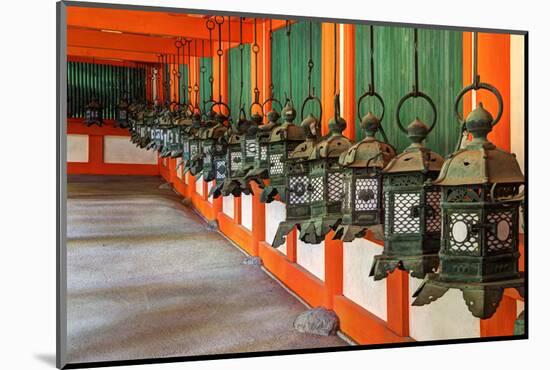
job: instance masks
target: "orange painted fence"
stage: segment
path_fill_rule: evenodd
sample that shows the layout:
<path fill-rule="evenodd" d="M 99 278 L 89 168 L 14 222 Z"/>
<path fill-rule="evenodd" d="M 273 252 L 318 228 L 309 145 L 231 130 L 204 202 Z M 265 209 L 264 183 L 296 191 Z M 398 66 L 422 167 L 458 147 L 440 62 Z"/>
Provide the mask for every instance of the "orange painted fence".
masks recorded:
<path fill-rule="evenodd" d="M 88 127 L 84 124 L 82 119 L 68 119 L 67 126 L 67 135 L 85 135 L 88 139 L 88 158 L 87 162 L 67 162 L 67 174 L 116 175 L 159 175 L 159 168 L 157 164 L 112 163 L 106 163 L 104 159 L 105 141 L 105 136 L 115 136 L 130 137 L 128 130 L 114 127 L 114 122 L 106 119 L 102 127 L 94 126 Z"/>

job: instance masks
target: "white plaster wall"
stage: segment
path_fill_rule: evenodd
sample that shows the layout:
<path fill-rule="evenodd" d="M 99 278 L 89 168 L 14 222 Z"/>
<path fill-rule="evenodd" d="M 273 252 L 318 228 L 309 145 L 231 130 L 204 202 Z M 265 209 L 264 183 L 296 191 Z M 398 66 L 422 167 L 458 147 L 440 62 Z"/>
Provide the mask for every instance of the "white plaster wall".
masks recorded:
<path fill-rule="evenodd" d="M 277 231 L 279 223 L 286 219 L 286 211 L 285 204 L 279 201 L 274 201 L 270 203 L 266 203 L 265 210 L 266 219 L 265 228 L 266 226 L 265 234 L 266 242 L 270 244 L 272 243 Z M 286 244 L 286 240 L 285 243 L 276 249 L 286 255 L 287 251 Z"/>
<path fill-rule="evenodd" d="M 517 312 L 517 316 L 519 316 L 524 310 L 525 306 L 523 301 L 517 300 L 516 302 Z"/>
<path fill-rule="evenodd" d="M 223 199 L 223 213 L 231 217 L 232 218 L 234 218 L 234 198 L 233 194 L 228 196 L 224 196 Z"/>
<path fill-rule="evenodd" d="M 187 186 L 189 183 L 189 175 L 190 175 L 188 171 L 185 175 L 184 179 L 185 179 L 184 181 Z"/>
<path fill-rule="evenodd" d="M 348 298 L 383 320 L 387 320 L 387 279 L 376 281 L 369 275 L 374 256 L 379 254 L 383 251 L 382 247 L 374 243 L 363 238 L 361 238 L 349 243 L 344 243 L 343 254 L 343 294 Z"/>
<path fill-rule="evenodd" d="M 324 241 L 318 244 L 308 244 L 303 242 L 298 239 L 297 242 L 297 263 L 303 267 L 314 275 L 318 278 L 324 281 L 324 273 L 325 275 L 324 266 L 325 262 L 324 247 Z"/>
<path fill-rule="evenodd" d="M 525 154 L 524 141 L 525 124 L 524 117 L 525 109 L 524 92 L 525 86 L 524 75 L 525 71 L 524 60 L 524 36 L 518 35 L 511 35 L 510 54 L 510 69 L 511 73 L 510 80 L 510 84 L 511 104 L 510 108 L 511 136 L 511 151 L 515 154 L 521 169 L 524 173 L 524 158 Z M 520 211 L 520 216 L 519 225 L 523 224 L 523 215 Z M 520 226 L 519 232 L 523 234 L 523 228 Z"/>
<path fill-rule="evenodd" d="M 163 166 L 166 167 L 168 166 L 167 162 L 167 158 L 163 158 L 162 161 Z M 148 152 L 147 150 L 146 152 Z"/>
<path fill-rule="evenodd" d="M 177 177 L 181 180 L 183 177 L 183 166 L 181 165 L 182 159 L 183 158 L 177 158 L 176 163 L 177 173 Z"/>
<path fill-rule="evenodd" d="M 89 162 L 88 155 L 89 148 L 88 135 L 69 134 L 67 137 L 67 162 Z"/>
<path fill-rule="evenodd" d="M 202 196 L 203 194 L 203 186 L 204 182 L 202 177 L 201 177 L 195 181 L 195 189 L 196 193 L 197 193 Z"/>
<path fill-rule="evenodd" d="M 211 181 L 207 183 L 208 194 L 210 194 L 210 191 L 214 184 L 214 183 L 215 182 Z M 209 196 L 208 199 L 209 203 L 213 204 L 213 196 Z"/>
<path fill-rule="evenodd" d="M 138 148 L 132 143 L 129 141 L 128 137 L 122 136 L 104 136 L 104 162 L 109 163 L 143 164 L 157 164 L 157 156 L 156 152 L 143 150 Z"/>
<path fill-rule="evenodd" d="M 241 197 L 241 223 L 246 229 L 251 230 L 252 230 L 252 201 L 253 197 L 250 193 L 250 195 L 242 194 Z"/>
<path fill-rule="evenodd" d="M 416 340 L 427 340 L 450 339 L 480 337 L 480 319 L 474 317 L 468 309 L 463 299 L 461 291 L 456 289 L 449 289 L 442 297 L 428 305 L 420 306 L 410 306 L 409 318 L 410 328 L 410 336 Z M 411 296 L 416 290 L 423 280 L 409 277 L 409 289 Z"/>
<path fill-rule="evenodd" d="M 524 170 L 524 111 L 525 107 L 524 102 L 524 52 L 524 36 L 518 35 L 511 35 L 510 56 L 510 64 L 511 74 L 510 78 L 511 108 L 511 151 L 516 154 L 520 166 L 523 172 Z"/>

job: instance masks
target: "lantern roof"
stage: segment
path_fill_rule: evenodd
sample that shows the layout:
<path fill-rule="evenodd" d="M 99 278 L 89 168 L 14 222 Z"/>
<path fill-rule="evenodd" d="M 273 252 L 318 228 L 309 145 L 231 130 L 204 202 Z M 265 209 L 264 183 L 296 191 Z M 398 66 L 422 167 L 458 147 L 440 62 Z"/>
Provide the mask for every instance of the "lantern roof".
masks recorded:
<path fill-rule="evenodd" d="M 94 95 L 91 99 L 91 101 L 84 107 L 87 109 L 100 109 L 103 107 Z"/>
<path fill-rule="evenodd" d="M 384 169 L 384 173 L 422 172 L 426 173 L 433 171 L 438 172 L 440 171 L 444 161 L 443 157 L 437 153 L 421 145 L 413 144 L 403 152 L 392 159 Z"/>
<path fill-rule="evenodd" d="M 438 185 L 449 186 L 504 183 L 524 183 L 524 177 L 514 154 L 498 148 L 486 138 L 488 134 L 492 130 L 492 126 L 496 123 L 491 114 L 484 109 L 481 103 L 467 117 L 465 123 L 466 130 L 471 133 L 473 138 L 465 147 L 453 153 L 445 160 L 439 176 L 433 183 Z"/>
<path fill-rule="evenodd" d="M 354 168 L 383 168 L 395 157 L 396 153 L 395 149 L 389 144 L 379 141 L 373 136 L 368 136 L 352 146 L 340 156 L 340 163 L 342 166 Z"/>
<path fill-rule="evenodd" d="M 309 158 L 311 160 L 331 158 L 338 158 L 342 153 L 346 151 L 352 146 L 352 142 L 346 137 L 341 134 L 346 127 L 346 122 L 339 114 L 339 97 L 337 94 L 335 101 L 337 106 L 335 110 L 336 113 L 334 117 L 329 120 L 329 132 L 315 147 Z M 307 126 L 313 135 L 317 135 L 317 131 L 315 123 L 310 123 Z"/>
<path fill-rule="evenodd" d="M 284 122 L 279 126 L 274 128 L 271 132 L 269 142 L 291 141 L 304 141 L 305 137 L 304 133 L 300 126 L 296 125 L 293 121 L 296 117 L 296 112 L 291 102 L 288 99 L 283 110 L 282 108 L 281 114 L 284 120 Z"/>

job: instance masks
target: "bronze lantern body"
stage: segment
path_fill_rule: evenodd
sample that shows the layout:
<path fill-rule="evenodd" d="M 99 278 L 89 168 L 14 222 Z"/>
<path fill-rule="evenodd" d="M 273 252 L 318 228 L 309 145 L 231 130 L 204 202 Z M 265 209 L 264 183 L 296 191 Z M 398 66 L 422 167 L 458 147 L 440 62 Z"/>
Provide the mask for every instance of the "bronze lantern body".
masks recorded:
<path fill-rule="evenodd" d="M 309 172 L 309 159 L 319 141 L 320 125 L 320 120 L 310 114 L 302 121 L 301 126 L 306 139 L 295 148 L 289 155 L 286 163 L 287 175 L 285 179 L 285 197 L 280 200 L 284 201 L 286 209 L 286 220 L 280 223 L 276 232 L 274 239 L 271 244 L 275 248 L 284 244 L 288 234 L 294 227 L 301 228 L 301 224 L 309 219 L 311 215 L 310 206 L 310 199 L 313 189 L 310 183 Z"/>
<path fill-rule="evenodd" d="M 344 199 L 342 203 L 342 219 L 335 232 L 334 239 L 350 242 L 357 238 L 363 238 L 369 229 L 374 232 L 375 236 L 381 239 L 384 219 L 383 198 L 383 170 L 386 166 L 396 155 L 395 149 L 388 143 L 378 140 L 375 136 L 378 131 L 382 131 L 381 121 L 384 115 L 384 110 L 379 118 L 369 111 L 361 120 L 361 127 L 366 135 L 364 139 L 354 145 L 341 155 L 339 160 L 341 166 L 345 168 L 343 179 L 343 187 Z M 383 102 L 379 95 L 373 92 L 382 104 L 384 108 Z M 360 110 L 361 98 L 358 104 Z"/>
<path fill-rule="evenodd" d="M 85 107 L 85 117 L 84 122 L 88 127 L 94 124 L 101 127 L 103 124 L 103 114 L 102 112 L 103 108 L 99 101 L 98 101 L 96 96 L 92 96 L 91 100 Z"/>
<path fill-rule="evenodd" d="M 418 90 L 403 97 L 398 105 L 396 113 L 396 120 L 401 131 L 407 134 L 411 144 L 404 152 L 393 158 L 383 171 L 385 209 L 384 236 L 384 250 L 382 254 L 375 256 L 370 273 L 376 281 L 384 278 L 396 268 L 407 271 L 414 277 L 423 278 L 428 273 L 435 272 L 439 264 L 438 256 L 441 230 L 440 193 L 439 187 L 431 183 L 438 175 L 444 160 L 438 153 L 431 150 L 424 145 L 426 137 L 435 126 L 437 119 L 436 109 L 431 98 Z M 433 120 L 430 127 L 417 118 L 405 129 L 402 124 L 399 116 L 400 110 L 406 100 L 420 97 L 426 99 L 433 110 Z"/>
<path fill-rule="evenodd" d="M 338 93 L 335 97 L 335 117 L 329 121 L 329 133 L 317 143 L 308 159 L 309 195 L 310 218 L 301 223 L 299 239 L 310 244 L 317 244 L 323 241 L 330 230 L 335 230 L 341 221 L 342 215 L 343 185 L 344 169 L 339 162 L 340 155 L 345 152 L 352 146 L 352 142 L 342 134 L 346 127 L 346 122 L 340 115 Z"/>
<path fill-rule="evenodd" d="M 270 182 L 263 190 L 260 197 L 261 201 L 265 203 L 269 203 L 273 201 L 278 194 L 282 199 L 286 199 L 286 169 L 285 165 L 288 160 L 289 155 L 299 144 L 305 140 L 304 132 L 301 127 L 297 125 L 293 122 L 296 117 L 296 112 L 290 100 L 287 100 L 282 112 L 284 123 L 270 131 L 269 140 L 267 148 L 268 175 Z"/>
<path fill-rule="evenodd" d="M 439 176 L 433 184 L 441 187 L 442 197 L 441 207 L 442 221 L 441 247 L 439 252 L 440 264 L 438 273 L 428 274 L 422 284 L 414 294 L 415 299 L 413 305 L 419 306 L 431 303 L 439 298 L 452 288 L 461 290 L 467 307 L 475 317 L 486 319 L 494 314 L 502 297 L 505 288 L 515 288 L 523 297 L 524 291 L 524 279 L 518 268 L 519 250 L 519 209 L 522 197 L 519 191 L 524 182 L 524 177 L 514 155 L 498 148 L 486 138 L 488 134 L 499 120 L 502 113 L 502 99 L 499 92 L 493 86 L 476 81 L 473 85 L 467 87 L 458 95 L 454 110 L 462 123 L 458 109 L 460 98 L 469 90 L 486 89 L 494 93 L 499 103 L 499 111 L 495 119 L 480 103 L 468 116 L 462 125 L 473 138 L 465 147 L 454 152 L 445 160 Z"/>

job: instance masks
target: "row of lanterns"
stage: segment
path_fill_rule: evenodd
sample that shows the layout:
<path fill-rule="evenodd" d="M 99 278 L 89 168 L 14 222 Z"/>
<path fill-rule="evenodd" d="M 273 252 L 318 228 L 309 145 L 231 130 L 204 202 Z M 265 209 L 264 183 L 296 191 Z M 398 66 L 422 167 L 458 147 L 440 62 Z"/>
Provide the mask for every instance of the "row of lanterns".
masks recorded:
<path fill-rule="evenodd" d="M 242 101 L 242 70 L 243 50 L 241 17 L 240 22 L 241 93 L 238 118 L 234 123 L 228 104 L 222 102 L 221 89 L 217 100 L 204 97 L 202 111 L 195 92 L 195 103 L 191 104 L 191 86 L 183 103 L 131 104 L 126 100 L 119 105 L 118 125 L 130 128 L 132 142 L 142 148 L 158 150 L 161 157 L 181 158 L 185 170 L 207 182 L 216 181 L 209 194 L 214 197 L 252 193 L 251 181 L 257 183 L 262 190 L 260 198 L 265 204 L 279 199 L 286 204 L 286 220 L 280 224 L 271 246 L 278 247 L 284 244 L 286 235 L 296 227 L 299 239 L 307 243 L 318 244 L 333 230 L 333 238 L 347 242 L 364 237 L 368 229 L 385 242 L 383 253 L 375 257 L 370 274 L 377 281 L 398 268 L 425 280 L 415 293 L 413 305 L 425 305 L 437 300 L 449 289 L 460 289 L 468 308 L 474 316 L 484 319 L 494 315 L 505 288 L 516 288 L 523 297 L 524 279 L 518 268 L 519 250 L 519 216 L 524 178 L 514 155 L 498 148 L 486 138 L 502 116 L 502 98 L 497 89 L 481 81 L 477 72 L 477 53 L 474 52 L 474 82 L 458 93 L 454 110 L 461 126 L 462 137 L 455 151 L 445 158 L 424 145 L 425 140 L 437 123 L 437 111 L 432 99 L 418 87 L 417 29 L 414 30 L 414 84 L 412 90 L 399 101 L 395 120 L 399 128 L 410 140 L 410 146 L 399 154 L 388 141 L 382 126 L 385 108 L 384 101 L 375 89 L 373 27 L 370 27 L 370 83 L 367 90 L 358 100 L 360 127 L 365 133 L 365 139 L 354 143 L 342 134 L 347 123 L 340 115 L 339 95 L 334 84 L 335 116 L 329 120 L 329 133 L 321 135 L 322 105 L 312 86 L 311 22 L 309 29 L 308 94 L 301 107 L 301 123 L 295 123 L 297 113 L 290 97 L 282 105 L 273 95 L 273 83 L 265 103 L 258 100 L 259 92 L 256 81 L 254 101 L 247 110 Z M 495 118 L 480 104 L 463 120 L 458 109 L 461 98 L 470 90 L 490 90 L 498 100 L 499 110 Z M 434 115 L 429 126 L 418 117 L 405 128 L 401 121 L 399 110 L 408 99 L 424 99 L 432 109 Z M 381 107 L 380 115 L 361 112 L 364 99 L 375 99 Z M 224 17 L 213 17 L 206 20 L 212 48 L 212 32 L 217 26 L 220 37 Z M 290 51 L 291 22 L 286 22 L 289 62 L 288 70 L 291 75 Z M 303 114 L 307 105 L 318 105 L 319 116 Z M 256 23 L 254 19 L 254 41 L 251 48 L 257 62 Z M 217 55 L 221 62 L 223 51 L 220 40 Z M 151 78 L 159 80 L 158 72 L 153 70 Z M 474 50 L 477 49 L 477 33 L 474 33 Z M 179 86 L 179 71 L 173 73 Z M 264 125 L 264 111 L 270 106 Z M 211 93 L 214 79 L 209 77 Z M 470 134 L 471 141 L 462 140 Z"/>

